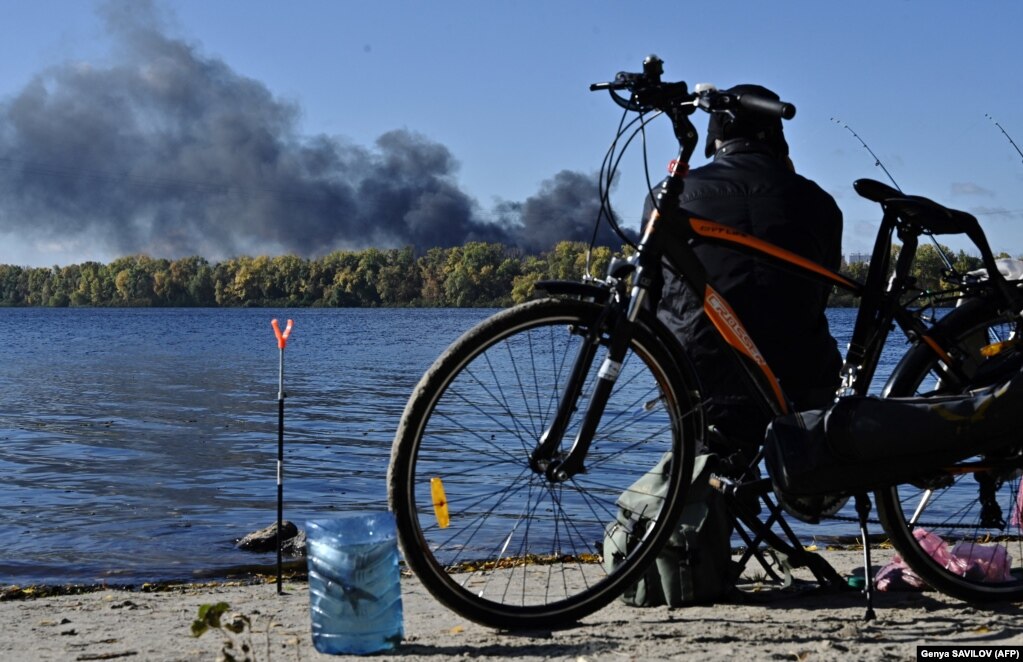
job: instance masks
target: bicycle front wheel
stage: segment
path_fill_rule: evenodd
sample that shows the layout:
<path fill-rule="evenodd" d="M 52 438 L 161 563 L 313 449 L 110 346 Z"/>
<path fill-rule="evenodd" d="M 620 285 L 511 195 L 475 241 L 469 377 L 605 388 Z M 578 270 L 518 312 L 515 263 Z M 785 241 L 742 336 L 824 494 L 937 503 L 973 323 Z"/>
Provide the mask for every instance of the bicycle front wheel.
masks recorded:
<path fill-rule="evenodd" d="M 693 445 L 703 424 L 694 389 L 685 389 L 672 354 L 658 338 L 653 317 L 642 316 L 586 458 L 584 470 L 567 480 L 552 479 L 531 466 L 530 457 L 555 414 L 581 345 L 602 318 L 603 306 L 577 301 L 546 299 L 515 306 L 486 320 L 456 341 L 424 375 L 407 405 L 393 447 L 388 479 L 390 500 L 406 562 L 436 599 L 466 618 L 498 629 L 562 628 L 603 607 L 635 581 L 671 533 L 680 513 L 693 462 Z M 630 550 L 619 550 L 624 559 L 612 569 L 602 562 L 604 531 L 617 517 L 619 496 L 668 453 L 673 453 L 668 490 L 653 524 Z M 598 374 L 601 352 L 597 353 L 564 438 L 561 457 L 571 445 Z M 596 341 L 604 345 L 607 334 L 598 330 Z"/>
<path fill-rule="evenodd" d="M 1023 599 L 1023 522 L 1020 477 L 1023 473 L 1023 443 L 1013 448 L 971 458 L 915 482 L 878 491 L 876 495 L 881 523 L 908 565 L 933 588 L 952 596 L 970 602 Z M 886 385 L 884 395 L 889 397 L 950 395 L 1003 382 L 1023 366 L 1023 348 L 1018 320 L 1003 318 L 991 303 L 974 299 L 947 315 L 931 332 L 962 371 L 963 381 L 946 378 L 946 367 L 931 347 L 919 342 L 902 358 Z"/>

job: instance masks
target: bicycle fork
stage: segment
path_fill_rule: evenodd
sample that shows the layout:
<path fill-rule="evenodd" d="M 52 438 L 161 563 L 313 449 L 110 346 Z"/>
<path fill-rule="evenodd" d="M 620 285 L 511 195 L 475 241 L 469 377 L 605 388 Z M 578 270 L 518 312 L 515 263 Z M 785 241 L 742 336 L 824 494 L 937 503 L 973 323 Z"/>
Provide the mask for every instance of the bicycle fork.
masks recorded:
<path fill-rule="evenodd" d="M 619 306 L 611 304 L 587 332 L 578 353 L 552 423 L 542 435 L 530 458 L 530 465 L 534 472 L 545 475 L 550 482 L 566 482 L 577 474 L 585 472 L 585 459 L 619 374 L 631 341 L 633 324 L 645 298 L 645 289 L 638 286 L 633 289 L 628 310 L 623 312 Z M 565 454 L 559 451 L 590 371 L 609 324 L 607 350 L 597 374 L 597 381 L 571 448 Z"/>
<path fill-rule="evenodd" d="M 632 339 L 634 324 L 646 300 L 653 281 L 647 274 L 660 270 L 662 241 L 655 230 L 662 209 L 671 217 L 682 214 L 674 204 L 683 190 L 686 167 L 675 167 L 658 192 L 654 211 L 648 222 L 636 254 L 631 258 L 609 268 L 612 278 L 619 279 L 632 272 L 633 286 L 625 307 L 613 299 L 587 334 L 562 397 L 553 423 L 542 435 L 531 456 L 530 465 L 534 472 L 545 475 L 551 482 L 564 482 L 585 471 L 584 461 L 620 371 Z M 608 349 L 597 375 L 597 382 L 578 432 L 569 451 L 562 455 L 559 450 L 602 338 L 603 331 L 609 327 Z M 676 164 L 686 164 L 691 151 L 682 146 Z"/>

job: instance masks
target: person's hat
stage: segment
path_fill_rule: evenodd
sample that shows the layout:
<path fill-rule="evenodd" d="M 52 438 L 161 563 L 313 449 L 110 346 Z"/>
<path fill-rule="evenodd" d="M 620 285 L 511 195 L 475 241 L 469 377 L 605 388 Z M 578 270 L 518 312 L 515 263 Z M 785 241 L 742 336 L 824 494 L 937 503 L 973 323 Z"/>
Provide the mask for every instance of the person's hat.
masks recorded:
<path fill-rule="evenodd" d="M 738 111 L 733 118 L 725 113 L 711 113 L 705 139 L 705 156 L 709 158 L 716 152 L 715 145 L 716 140 L 726 141 L 735 138 L 747 138 L 761 141 L 770 145 L 779 156 L 788 156 L 788 146 L 784 137 L 781 119 L 753 111 Z M 741 84 L 722 91 L 729 94 L 741 94 L 750 93 L 774 100 L 781 100 L 778 95 L 763 86 L 751 84 Z"/>

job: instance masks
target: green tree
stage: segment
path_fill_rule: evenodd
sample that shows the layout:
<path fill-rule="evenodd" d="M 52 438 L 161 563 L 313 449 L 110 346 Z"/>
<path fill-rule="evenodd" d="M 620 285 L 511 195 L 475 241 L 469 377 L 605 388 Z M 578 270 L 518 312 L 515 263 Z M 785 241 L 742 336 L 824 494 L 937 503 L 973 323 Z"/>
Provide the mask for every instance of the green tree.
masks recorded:
<path fill-rule="evenodd" d="M 579 242 L 561 241 L 553 249 L 546 254 L 547 268 L 547 278 L 561 280 L 577 280 L 582 277 L 584 269 L 586 244 Z"/>
<path fill-rule="evenodd" d="M 519 270 L 506 264 L 506 249 L 503 245 L 480 242 L 469 242 L 459 249 L 449 252 L 444 286 L 445 290 L 445 300 L 452 305 L 460 307 L 502 305 L 511 301 L 512 281 Z"/>
<path fill-rule="evenodd" d="M 422 286 L 422 281 L 411 246 L 400 249 L 393 249 L 386 252 L 385 261 L 377 273 L 376 290 L 383 304 L 394 306 L 418 303 Z"/>
<path fill-rule="evenodd" d="M 114 305 L 115 299 L 116 287 L 114 283 L 114 274 L 111 269 L 111 265 L 100 265 L 95 272 L 96 277 L 94 281 L 90 282 L 90 300 L 92 305 L 97 306 L 109 306 Z"/>
<path fill-rule="evenodd" d="M 102 306 L 109 305 L 109 295 L 105 294 L 103 286 L 105 278 L 106 266 L 99 263 L 90 261 L 80 265 L 77 282 L 71 294 L 71 306 Z"/>
<path fill-rule="evenodd" d="M 338 251 L 327 256 L 325 265 L 327 272 L 333 274 L 330 283 L 323 289 L 323 301 L 324 305 L 335 307 L 352 307 L 365 305 L 360 297 L 360 293 L 363 289 L 360 282 L 360 264 L 362 257 L 360 253 L 345 251 Z"/>
<path fill-rule="evenodd" d="M 947 247 L 941 246 L 940 251 L 931 244 L 924 244 L 918 247 L 911 273 L 917 280 L 917 287 L 926 292 L 935 292 L 942 289 L 942 274 L 947 268 L 943 254 L 948 256 L 950 252 Z"/>
<path fill-rule="evenodd" d="M 869 262 L 863 261 L 850 264 L 844 264 L 840 272 L 851 279 L 860 282 L 865 282 L 869 271 Z"/>
<path fill-rule="evenodd" d="M 454 249 L 437 248 L 429 249 L 426 254 L 418 258 L 417 264 L 421 285 L 421 298 L 425 305 L 438 306 L 447 305 L 445 294 L 445 283 L 448 260 L 448 253 Z"/>
<path fill-rule="evenodd" d="M 76 293 L 81 276 L 81 267 L 75 263 L 64 267 L 54 266 L 53 270 L 54 276 L 51 288 L 51 295 L 47 305 L 53 307 L 66 307 L 73 304 L 73 297 Z"/>
<path fill-rule="evenodd" d="M 232 271 L 233 277 L 226 287 L 226 300 L 233 305 L 253 305 L 258 300 L 263 291 L 259 276 L 260 266 L 259 260 L 248 256 L 242 256 L 235 259 Z"/>
<path fill-rule="evenodd" d="M 30 268 L 25 271 L 27 278 L 27 287 L 26 296 L 24 300 L 27 305 L 36 306 L 45 306 L 49 305 L 52 292 L 52 288 L 54 272 L 51 268 Z"/>
<path fill-rule="evenodd" d="M 513 278 L 511 296 L 514 303 L 523 303 L 533 297 L 535 283 L 546 278 L 547 264 L 545 260 L 538 256 L 527 256 L 521 261 L 520 273 Z"/>
<path fill-rule="evenodd" d="M 156 304 L 158 298 L 154 290 L 154 273 L 166 265 L 166 260 L 154 260 L 146 255 L 138 255 L 115 259 L 108 267 L 112 274 L 115 292 L 114 304 L 126 306 L 151 306 Z"/>
<path fill-rule="evenodd" d="M 606 276 L 608 267 L 611 261 L 615 255 L 609 247 L 605 246 L 598 246 L 593 249 L 590 258 L 590 273 L 594 278 L 601 279 Z M 584 256 L 584 264 L 585 262 L 585 254 Z"/>
<path fill-rule="evenodd" d="M 213 278 L 213 270 L 206 259 L 199 256 L 191 256 L 174 260 L 169 267 L 171 283 L 169 289 L 172 302 L 171 305 L 186 306 L 210 306 L 215 305 Z"/>
<path fill-rule="evenodd" d="M 275 289 L 279 294 L 279 303 L 289 306 L 301 305 L 303 303 L 306 289 L 306 280 L 309 274 L 309 263 L 295 255 L 281 255 L 273 258 L 270 263 L 270 271 L 275 282 Z"/>
<path fill-rule="evenodd" d="M 953 262 L 953 266 L 955 270 L 961 273 L 965 273 L 979 269 L 983 267 L 982 259 L 978 256 L 968 255 L 964 250 L 960 250 Z M 1004 252 L 996 256 L 996 259 L 1003 258 L 1009 258 L 1008 254 Z"/>
<path fill-rule="evenodd" d="M 0 305 L 7 306 L 15 306 L 23 304 L 26 302 L 25 290 L 27 285 L 27 280 L 24 275 L 23 267 L 11 265 L 0 265 Z"/>
<path fill-rule="evenodd" d="M 230 259 L 217 263 L 213 270 L 213 278 L 214 300 L 217 306 L 232 306 L 241 303 L 234 297 L 234 287 L 235 275 L 238 268 L 238 263 L 237 259 Z"/>

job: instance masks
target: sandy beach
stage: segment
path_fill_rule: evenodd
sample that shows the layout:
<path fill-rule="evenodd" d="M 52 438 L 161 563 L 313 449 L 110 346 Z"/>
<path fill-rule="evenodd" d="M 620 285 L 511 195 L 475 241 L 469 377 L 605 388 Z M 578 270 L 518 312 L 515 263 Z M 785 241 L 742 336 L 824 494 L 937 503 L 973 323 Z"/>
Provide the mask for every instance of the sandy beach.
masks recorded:
<path fill-rule="evenodd" d="M 932 592 L 879 593 L 876 600 L 877 620 L 864 622 L 865 601 L 859 591 L 821 592 L 806 582 L 785 590 L 770 587 L 745 593 L 741 602 L 702 607 L 636 609 L 616 602 L 569 630 L 521 633 L 499 632 L 474 624 L 438 605 L 414 577 L 403 577 L 405 640 L 396 651 L 372 659 L 439 660 L 455 657 L 532 660 L 648 660 L 671 659 L 728 660 L 870 660 L 915 659 L 919 644 L 1023 645 L 1021 606 L 973 607 Z M 278 595 L 274 583 L 222 582 L 163 587 L 156 591 L 103 589 L 75 595 L 23 597 L 22 592 L 7 588 L 0 603 L 0 649 L 9 660 L 132 660 L 173 661 L 217 659 L 225 638 L 216 630 L 194 638 L 189 630 L 201 604 L 223 602 L 251 620 L 254 659 L 283 661 L 345 658 L 317 653 L 310 638 L 307 585 L 302 579 L 284 582 L 284 595 Z M 855 551 L 828 551 L 824 556 L 843 574 L 851 573 L 861 559 Z M 888 561 L 891 551 L 877 550 L 877 563 Z M 808 580 L 810 576 L 798 570 L 796 578 Z"/>

